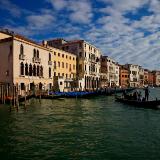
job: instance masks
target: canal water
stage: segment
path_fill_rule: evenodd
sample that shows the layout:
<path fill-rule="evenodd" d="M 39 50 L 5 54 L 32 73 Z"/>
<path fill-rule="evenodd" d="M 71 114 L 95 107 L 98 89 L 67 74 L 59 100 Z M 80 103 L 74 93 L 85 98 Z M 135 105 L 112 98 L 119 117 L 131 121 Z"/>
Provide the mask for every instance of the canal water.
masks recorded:
<path fill-rule="evenodd" d="M 72 99 L 50 100 L 42 100 L 40 104 L 38 100 L 32 99 L 26 111 L 24 109 L 22 105 L 17 113 L 16 111 L 9 112 L 9 106 L 0 105 L 0 159 L 3 160 L 7 159 L 10 160 L 29 160 L 27 159 L 36 160 L 160 160 L 160 110 L 156 110 L 132 107 L 115 102 L 114 96 L 100 96 L 93 99 Z M 152 89 L 152 97 L 160 97 L 160 89 Z"/>

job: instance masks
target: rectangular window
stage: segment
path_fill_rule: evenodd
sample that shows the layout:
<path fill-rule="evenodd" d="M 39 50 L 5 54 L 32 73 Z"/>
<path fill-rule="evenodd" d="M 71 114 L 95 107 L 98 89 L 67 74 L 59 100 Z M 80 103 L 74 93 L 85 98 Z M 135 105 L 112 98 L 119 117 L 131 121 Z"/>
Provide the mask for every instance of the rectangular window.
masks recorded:
<path fill-rule="evenodd" d="M 62 68 L 64 68 L 64 62 L 62 62 Z"/>
<path fill-rule="evenodd" d="M 73 70 L 75 70 L 75 65 L 73 65 Z"/>
<path fill-rule="evenodd" d="M 60 67 L 60 62 L 58 62 L 58 67 Z"/>
<path fill-rule="evenodd" d="M 82 57 L 82 52 L 79 52 L 79 57 Z"/>
<path fill-rule="evenodd" d="M 82 43 L 79 43 L 79 48 L 82 48 Z"/>

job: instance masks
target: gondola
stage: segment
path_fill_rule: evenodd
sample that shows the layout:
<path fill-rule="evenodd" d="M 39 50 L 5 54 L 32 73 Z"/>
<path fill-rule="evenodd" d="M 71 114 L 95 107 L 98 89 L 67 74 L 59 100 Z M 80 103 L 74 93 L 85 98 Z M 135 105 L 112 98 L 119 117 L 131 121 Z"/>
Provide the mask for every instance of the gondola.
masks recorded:
<path fill-rule="evenodd" d="M 145 108 L 158 109 L 160 106 L 160 100 L 156 100 L 146 101 L 130 100 L 120 97 L 116 96 L 115 99 L 117 102 L 121 102 L 121 103 L 130 105 L 138 107 Z"/>

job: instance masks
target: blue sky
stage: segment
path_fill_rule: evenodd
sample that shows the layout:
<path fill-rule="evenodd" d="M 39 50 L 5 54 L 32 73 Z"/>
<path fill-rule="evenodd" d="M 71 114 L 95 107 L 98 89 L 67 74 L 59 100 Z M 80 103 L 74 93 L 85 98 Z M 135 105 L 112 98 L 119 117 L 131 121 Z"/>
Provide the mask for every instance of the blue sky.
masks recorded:
<path fill-rule="evenodd" d="M 121 64 L 128 63 L 133 63 L 141 65 L 146 68 L 155 69 L 160 69 L 160 0 L 78 0 L 29 0 L 25 1 L 15 0 L 0 0 L 0 11 L 1 19 L 0 27 L 7 28 L 24 35 L 34 40 L 39 41 L 46 39 L 61 37 L 67 39 L 83 39 L 91 43 L 100 48 L 103 54 L 112 57 Z"/>

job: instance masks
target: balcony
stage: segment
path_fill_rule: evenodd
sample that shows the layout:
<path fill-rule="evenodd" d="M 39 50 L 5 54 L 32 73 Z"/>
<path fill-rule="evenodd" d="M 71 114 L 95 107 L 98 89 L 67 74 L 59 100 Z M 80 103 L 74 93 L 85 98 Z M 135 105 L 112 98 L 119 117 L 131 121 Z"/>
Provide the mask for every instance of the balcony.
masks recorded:
<path fill-rule="evenodd" d="M 66 78 L 65 80 L 66 82 L 70 82 L 74 80 L 71 78 Z"/>
<path fill-rule="evenodd" d="M 24 60 L 25 59 L 25 55 L 24 54 L 20 54 L 19 56 L 19 60 Z"/>
<path fill-rule="evenodd" d="M 90 71 L 89 74 L 92 75 L 96 75 L 96 72 L 92 71 Z"/>
<path fill-rule="evenodd" d="M 37 57 L 33 57 L 33 59 L 32 57 L 33 63 L 41 63 L 41 59 Z"/>
<path fill-rule="evenodd" d="M 52 65 L 52 61 L 48 61 L 48 65 Z"/>
<path fill-rule="evenodd" d="M 56 70 L 58 68 L 55 66 L 54 65 L 53 70 Z"/>

